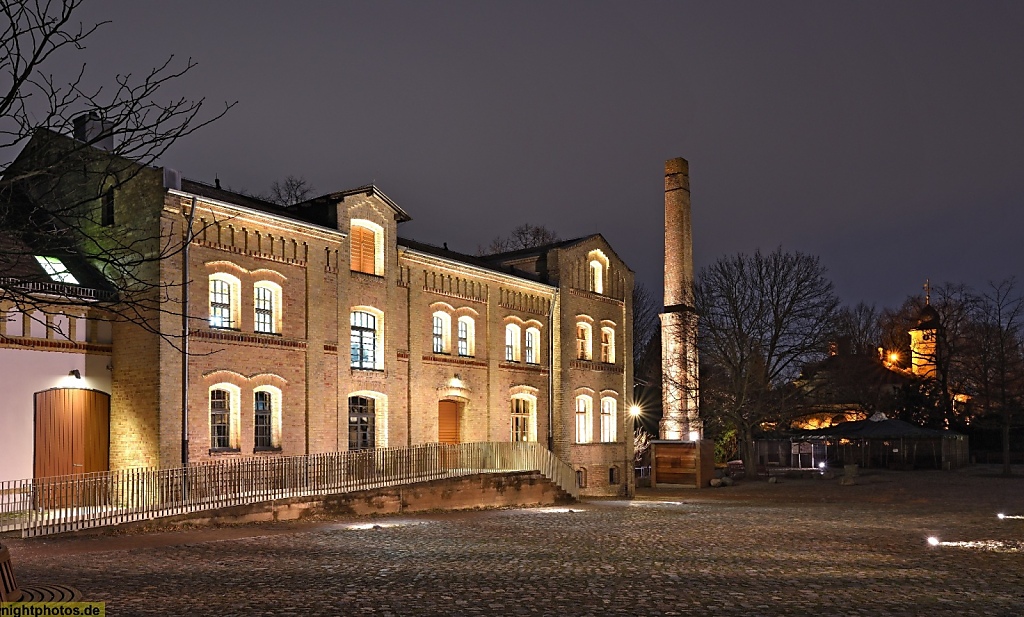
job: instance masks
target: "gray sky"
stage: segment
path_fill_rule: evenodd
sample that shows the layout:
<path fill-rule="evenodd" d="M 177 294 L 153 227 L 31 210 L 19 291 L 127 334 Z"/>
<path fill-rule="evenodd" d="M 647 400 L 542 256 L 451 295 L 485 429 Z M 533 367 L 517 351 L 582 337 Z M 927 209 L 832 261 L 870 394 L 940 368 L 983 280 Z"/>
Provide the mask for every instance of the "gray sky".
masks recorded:
<path fill-rule="evenodd" d="M 175 146 L 164 162 L 192 178 L 259 192 L 287 174 L 302 175 L 323 192 L 374 182 L 413 216 L 399 231 L 406 236 L 471 253 L 522 222 L 546 225 L 566 238 L 600 231 L 645 284 L 661 295 L 663 161 L 679 155 L 690 160 L 696 267 L 726 254 L 781 247 L 820 255 L 844 301 L 891 305 L 920 290 L 924 278 L 978 285 L 1022 272 L 1024 215 L 1024 2 L 695 3 L 673 2 L 246 2 L 99 0 L 79 12 L 83 20 L 114 20 L 94 36 L 87 50 L 65 56 L 48 68 L 58 74 L 84 60 L 93 83 L 106 83 L 116 72 L 141 72 L 173 54 L 200 62 L 176 87 L 179 94 L 239 104 L 219 122 Z"/>

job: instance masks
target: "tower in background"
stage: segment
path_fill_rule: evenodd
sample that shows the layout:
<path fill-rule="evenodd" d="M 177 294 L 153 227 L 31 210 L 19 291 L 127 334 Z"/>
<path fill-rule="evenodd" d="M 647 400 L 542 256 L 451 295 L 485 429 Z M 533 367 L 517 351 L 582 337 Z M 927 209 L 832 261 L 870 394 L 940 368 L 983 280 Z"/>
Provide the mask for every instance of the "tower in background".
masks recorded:
<path fill-rule="evenodd" d="M 659 439 L 696 441 L 702 437 L 702 429 L 698 415 L 697 346 L 697 315 L 694 308 L 694 276 L 692 242 L 690 192 L 687 160 L 676 157 L 665 162 L 665 242 L 664 265 L 664 311 L 661 315 L 662 357 L 662 386 L 663 416 L 659 428 Z"/>

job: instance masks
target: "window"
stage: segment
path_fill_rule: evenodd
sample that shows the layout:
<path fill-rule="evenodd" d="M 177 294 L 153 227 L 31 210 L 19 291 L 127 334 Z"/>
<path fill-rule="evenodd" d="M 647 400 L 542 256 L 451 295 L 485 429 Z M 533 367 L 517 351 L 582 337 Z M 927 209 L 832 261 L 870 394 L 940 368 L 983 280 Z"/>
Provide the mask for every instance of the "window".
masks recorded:
<path fill-rule="evenodd" d="M 618 467 L 609 467 L 609 485 L 616 485 L 620 483 L 620 476 Z"/>
<path fill-rule="evenodd" d="M 210 313 L 209 324 L 211 328 L 238 329 L 238 311 L 240 304 L 239 290 L 240 282 L 236 277 L 223 273 L 214 273 L 209 277 Z"/>
<path fill-rule="evenodd" d="M 458 320 L 458 355 L 463 356 L 475 356 L 475 320 L 470 316 L 461 316 Z"/>
<path fill-rule="evenodd" d="M 254 444 L 256 448 L 272 448 L 272 432 L 271 427 L 272 409 L 271 394 L 267 391 L 256 391 L 254 394 Z"/>
<path fill-rule="evenodd" d="M 375 399 L 362 396 L 353 396 L 348 398 L 349 418 L 349 450 L 360 450 L 371 449 L 375 447 Z"/>
<path fill-rule="evenodd" d="M 507 324 L 505 335 L 505 360 L 511 362 L 519 362 L 521 357 L 520 348 L 521 327 L 516 324 Z"/>
<path fill-rule="evenodd" d="M 601 332 L 601 362 L 606 363 L 615 363 L 615 346 L 614 342 L 615 336 L 613 327 L 602 327 Z"/>
<path fill-rule="evenodd" d="M 577 487 L 582 488 L 587 488 L 587 477 L 585 468 L 577 468 L 575 474 L 576 472 L 576 481 Z"/>
<path fill-rule="evenodd" d="M 351 266 L 352 271 L 381 276 L 383 275 L 383 228 L 379 225 L 365 220 L 352 220 L 350 226 Z"/>
<path fill-rule="evenodd" d="M 578 395 L 575 401 L 575 439 L 576 443 L 589 443 L 593 441 L 592 430 L 593 421 L 592 416 L 592 397 L 585 395 Z"/>
<path fill-rule="evenodd" d="M 210 411 L 211 449 L 227 449 L 231 447 L 231 432 L 230 411 L 231 397 L 229 391 L 222 389 L 212 389 L 210 393 Z"/>
<path fill-rule="evenodd" d="M 602 397 L 601 402 L 600 429 L 602 442 L 615 442 L 617 439 L 617 403 L 615 399 L 610 397 Z"/>
<path fill-rule="evenodd" d="M 104 194 L 102 198 L 101 209 L 101 225 L 106 227 L 113 226 L 115 222 L 114 215 L 114 188 L 109 188 Z"/>
<path fill-rule="evenodd" d="M 581 322 L 577 323 L 577 358 L 581 360 L 592 360 L 592 329 L 590 324 Z"/>
<path fill-rule="evenodd" d="M 282 324 L 281 319 L 281 287 L 275 283 L 267 281 L 260 281 L 254 285 L 254 310 L 255 314 L 254 331 L 261 333 L 281 333 Z"/>
<path fill-rule="evenodd" d="M 526 329 L 525 340 L 525 362 L 531 364 L 540 364 L 540 359 L 539 347 L 540 341 L 540 334 L 539 329 L 533 327 Z"/>
<path fill-rule="evenodd" d="M 607 273 L 609 264 L 608 259 L 601 250 L 593 250 L 588 253 L 589 290 L 595 293 L 604 294 L 604 284 Z"/>
<path fill-rule="evenodd" d="M 79 281 L 71 274 L 61 260 L 55 257 L 35 256 L 36 260 L 53 281 L 60 283 L 64 283 L 78 285 Z"/>
<path fill-rule="evenodd" d="M 433 353 L 450 353 L 451 347 L 451 318 L 449 314 L 442 311 L 438 311 L 433 314 L 432 337 L 432 349 Z"/>
<path fill-rule="evenodd" d="M 382 370 L 382 356 L 378 349 L 379 336 L 378 319 L 376 315 L 365 311 L 352 311 L 351 316 L 351 368 L 377 370 Z"/>
<path fill-rule="evenodd" d="M 532 396 L 520 395 L 511 399 L 511 442 L 533 442 L 537 441 L 536 428 L 536 398 Z"/>

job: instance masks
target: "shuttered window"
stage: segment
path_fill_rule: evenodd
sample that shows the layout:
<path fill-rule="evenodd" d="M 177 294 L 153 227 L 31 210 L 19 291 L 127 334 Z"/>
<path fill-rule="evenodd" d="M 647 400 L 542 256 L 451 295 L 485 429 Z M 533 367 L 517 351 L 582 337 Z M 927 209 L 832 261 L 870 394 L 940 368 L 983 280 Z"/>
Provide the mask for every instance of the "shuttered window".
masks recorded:
<path fill-rule="evenodd" d="M 376 274 L 375 263 L 376 235 L 372 229 L 356 225 L 352 225 L 350 237 L 351 245 L 351 270 L 369 274 Z"/>

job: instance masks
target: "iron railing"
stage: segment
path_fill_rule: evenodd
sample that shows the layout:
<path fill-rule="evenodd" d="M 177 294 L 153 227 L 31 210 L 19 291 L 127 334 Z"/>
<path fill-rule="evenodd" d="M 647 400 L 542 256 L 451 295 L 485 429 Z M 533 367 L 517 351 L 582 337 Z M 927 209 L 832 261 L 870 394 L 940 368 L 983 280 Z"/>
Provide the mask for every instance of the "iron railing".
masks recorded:
<path fill-rule="evenodd" d="M 573 469 L 537 443 L 429 444 L 407 448 L 394 448 L 285 457 L 258 457 L 200 463 L 185 467 L 162 469 L 140 468 L 48 478 L 0 482 L 0 533 L 20 530 L 23 537 L 51 534 L 289 498 L 323 496 L 475 474 L 526 471 L 537 471 L 575 499 L 579 494 Z"/>

